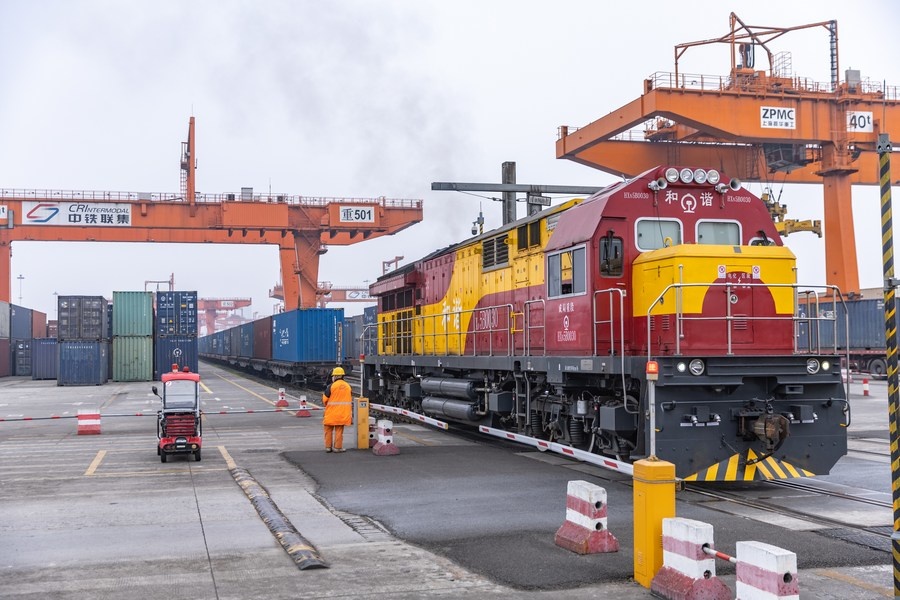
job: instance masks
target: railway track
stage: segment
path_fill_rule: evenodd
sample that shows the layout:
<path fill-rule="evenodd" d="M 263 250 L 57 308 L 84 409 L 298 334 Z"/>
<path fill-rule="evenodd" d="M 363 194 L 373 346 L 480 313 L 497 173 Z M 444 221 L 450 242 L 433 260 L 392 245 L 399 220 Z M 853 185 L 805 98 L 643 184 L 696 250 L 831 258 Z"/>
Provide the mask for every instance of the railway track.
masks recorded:
<path fill-rule="evenodd" d="M 776 516 L 781 519 L 801 521 L 810 524 L 808 528 L 827 536 L 839 538 L 881 551 L 891 552 L 891 502 L 860 493 L 851 493 L 849 489 L 813 479 L 805 480 L 774 481 L 743 484 L 686 484 L 679 497 L 680 501 L 709 507 L 715 502 L 721 503 L 713 508 L 745 519 L 749 512 L 752 519 L 772 521 L 766 515 Z M 451 423 L 448 434 L 489 446 L 520 451 L 526 447 L 517 443 L 480 434 L 476 429 L 457 426 Z M 322 389 L 282 384 L 240 373 L 267 385 L 283 385 L 293 392 L 304 393 L 316 400 Z M 852 519 L 864 512 L 870 516 L 880 511 L 884 511 L 884 526 L 866 525 Z M 359 373 L 355 372 L 345 377 L 356 395 L 361 394 L 361 383 Z M 391 419 L 397 422 L 419 423 L 396 415 L 391 415 Z M 854 451 L 886 457 L 884 453 L 865 450 Z M 630 484 L 627 480 L 616 479 L 619 483 Z M 835 515 L 849 515 L 842 518 Z"/>

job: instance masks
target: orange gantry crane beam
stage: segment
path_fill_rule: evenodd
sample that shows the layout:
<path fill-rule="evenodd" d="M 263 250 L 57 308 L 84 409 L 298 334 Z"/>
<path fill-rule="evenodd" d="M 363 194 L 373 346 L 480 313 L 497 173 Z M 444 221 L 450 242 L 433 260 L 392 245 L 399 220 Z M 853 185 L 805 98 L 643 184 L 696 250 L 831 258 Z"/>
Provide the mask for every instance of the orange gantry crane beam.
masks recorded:
<path fill-rule="evenodd" d="M 231 312 L 243 308 L 251 306 L 252 302 L 252 298 L 200 298 L 198 301 L 198 312 L 204 315 L 207 334 L 213 334 L 216 330 L 216 319 L 219 313 Z"/>
<path fill-rule="evenodd" d="M 675 73 L 656 73 L 645 80 L 642 96 L 582 128 L 562 126 L 556 145 L 557 156 L 620 176 L 631 177 L 662 163 L 714 167 L 745 181 L 764 181 L 776 178 L 788 183 L 821 183 L 824 187 L 824 222 L 827 283 L 848 292 L 860 291 L 851 198 L 851 184 L 879 185 L 876 143 L 879 133 L 889 133 L 888 124 L 900 125 L 900 89 L 863 80 L 857 71 L 847 71 L 844 82 L 838 76 L 837 22 L 831 21 L 786 28 L 747 26 L 732 12 L 729 32 L 721 37 L 675 46 Z M 824 27 L 829 33 L 831 83 L 817 83 L 792 75 L 789 52 L 775 53 L 768 47 L 773 40 L 794 30 Z M 732 68 L 728 77 L 680 73 L 678 61 L 689 47 L 715 43 L 730 44 Z M 764 49 L 769 61 L 769 70 L 755 70 L 755 48 Z"/>
<path fill-rule="evenodd" d="M 286 309 L 316 306 L 319 258 L 330 245 L 348 245 L 396 233 L 422 220 L 422 200 L 374 198 L 336 198 L 277 195 L 255 195 L 246 189 L 240 194 L 196 194 L 195 187 L 194 117 L 190 118 L 188 142 L 182 143 L 182 194 L 152 194 L 117 192 L 86 192 L 0 189 L 0 300 L 10 300 L 10 260 L 12 243 L 19 241 L 74 241 L 269 244 L 278 246 Z"/>

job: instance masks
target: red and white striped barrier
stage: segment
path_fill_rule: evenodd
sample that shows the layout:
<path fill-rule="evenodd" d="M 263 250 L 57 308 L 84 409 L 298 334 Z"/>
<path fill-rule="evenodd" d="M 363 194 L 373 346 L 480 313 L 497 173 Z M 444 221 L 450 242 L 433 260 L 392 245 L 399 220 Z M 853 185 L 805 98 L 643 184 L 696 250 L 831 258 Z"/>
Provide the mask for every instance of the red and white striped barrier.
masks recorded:
<path fill-rule="evenodd" d="M 311 413 L 309 412 L 309 408 L 307 404 L 307 398 L 305 394 L 301 394 L 300 397 L 300 407 L 297 411 L 295 415 L 297 417 L 310 417 Z"/>
<path fill-rule="evenodd" d="M 368 426 L 369 438 L 368 447 L 373 448 L 377 441 L 377 428 L 376 419 L 373 417 L 368 417 Z"/>
<path fill-rule="evenodd" d="M 555 534 L 554 544 L 582 555 L 598 553 L 617 552 L 619 548 L 618 539 L 607 529 L 607 493 L 604 488 L 581 480 L 567 482 L 566 518 L 564 523 Z"/>
<path fill-rule="evenodd" d="M 370 404 L 370 409 L 382 412 L 397 414 L 415 420 L 446 430 L 449 428 L 448 423 L 422 415 L 408 410 L 386 405 L 374 404 Z"/>
<path fill-rule="evenodd" d="M 863 392 L 863 396 L 869 396 L 869 382 L 867 378 L 864 378 L 862 388 Z"/>
<path fill-rule="evenodd" d="M 715 576 L 715 558 L 708 557 L 703 547 L 713 548 L 713 526 L 696 520 L 675 517 L 663 519 L 663 566 L 654 577 L 651 583 L 651 593 L 669 600 L 731 600 L 734 596 L 729 588 Z"/>
<path fill-rule="evenodd" d="M 94 409 L 79 409 L 77 415 L 77 435 L 84 435 L 101 434 L 101 416 L 98 410 Z"/>
<path fill-rule="evenodd" d="M 536 447 L 542 451 L 548 450 L 607 469 L 633 476 L 633 465 L 565 445 L 486 426 L 478 426 L 479 432 Z"/>
<path fill-rule="evenodd" d="M 764 543 L 752 541 L 739 541 L 736 545 L 736 596 L 742 600 L 800 600 L 796 553 Z"/>
<path fill-rule="evenodd" d="M 285 397 L 285 388 L 279 388 L 278 393 L 278 400 L 275 405 L 277 407 L 288 407 L 289 405 Z"/>
<path fill-rule="evenodd" d="M 387 456 L 400 454 L 397 446 L 393 444 L 392 435 L 393 422 L 386 420 L 377 420 L 377 434 L 378 440 L 372 449 L 373 453 L 378 456 Z"/>

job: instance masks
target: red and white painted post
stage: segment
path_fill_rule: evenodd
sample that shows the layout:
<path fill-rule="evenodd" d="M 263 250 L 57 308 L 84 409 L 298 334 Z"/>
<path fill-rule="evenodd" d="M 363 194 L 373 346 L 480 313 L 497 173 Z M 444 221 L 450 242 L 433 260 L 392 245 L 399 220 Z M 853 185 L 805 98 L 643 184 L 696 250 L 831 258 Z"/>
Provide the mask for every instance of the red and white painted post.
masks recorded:
<path fill-rule="evenodd" d="M 604 488 L 581 480 L 567 482 L 566 519 L 555 535 L 554 544 L 582 555 L 598 553 L 617 552 L 619 548 L 618 539 L 607 529 L 607 493 Z"/>
<path fill-rule="evenodd" d="M 742 600 L 800 600 L 796 553 L 761 542 L 749 541 L 737 541 L 736 546 L 736 596 Z"/>
<path fill-rule="evenodd" d="M 308 408 L 306 395 L 302 394 L 300 397 L 300 407 L 297 411 L 295 415 L 297 417 L 310 417 L 311 414 Z"/>
<path fill-rule="evenodd" d="M 373 448 L 377 442 L 377 425 L 375 417 L 369 417 L 368 420 L 369 443 L 369 448 Z"/>
<path fill-rule="evenodd" d="M 278 393 L 278 400 L 275 405 L 276 407 L 281 408 L 288 407 L 289 405 L 285 397 L 285 388 L 279 388 Z"/>
<path fill-rule="evenodd" d="M 651 581 L 651 592 L 655 595 L 671 600 L 731 600 L 734 596 L 728 586 L 715 576 L 715 559 L 708 556 L 704 551 L 704 547 L 713 548 L 713 526 L 696 520 L 675 517 L 663 519 L 663 566 Z"/>
<path fill-rule="evenodd" d="M 378 440 L 372 449 L 373 453 L 378 456 L 387 456 L 400 454 L 397 446 L 393 444 L 392 435 L 392 431 L 393 423 L 388 420 L 378 420 L 377 424 Z"/>
<path fill-rule="evenodd" d="M 78 409 L 77 416 L 77 435 L 92 435 L 101 434 L 101 416 L 98 409 Z"/>
<path fill-rule="evenodd" d="M 862 388 L 863 392 L 863 396 L 869 396 L 869 383 L 868 378 L 864 378 Z"/>

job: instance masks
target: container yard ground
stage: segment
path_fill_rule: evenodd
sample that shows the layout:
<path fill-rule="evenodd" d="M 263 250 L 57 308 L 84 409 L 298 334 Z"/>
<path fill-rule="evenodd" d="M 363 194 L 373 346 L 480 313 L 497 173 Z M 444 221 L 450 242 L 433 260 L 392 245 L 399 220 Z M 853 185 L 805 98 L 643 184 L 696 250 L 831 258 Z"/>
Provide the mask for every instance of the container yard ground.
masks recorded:
<path fill-rule="evenodd" d="M 101 435 L 76 435 L 75 419 L 0 422 L 0 597 L 19 598 L 384 598 L 456 597 L 529 598 L 651 598 L 650 591 L 632 582 L 631 488 L 622 477 L 558 457 L 515 447 L 469 441 L 422 426 L 397 423 L 393 433 L 400 455 L 380 458 L 365 450 L 329 455 L 322 451 L 321 412 L 313 410 L 311 418 L 295 418 L 292 412 L 217 414 L 221 411 L 272 409 L 278 391 L 204 363 L 204 454 L 200 463 L 178 458 L 161 465 L 155 451 L 155 416 L 103 418 Z M 806 531 L 793 531 L 791 518 L 761 520 L 751 512 L 738 518 L 721 502 L 708 507 L 678 502 L 679 515 L 713 523 L 717 548 L 732 554 L 735 540 L 757 540 L 788 548 L 799 555 L 801 598 L 854 598 L 891 597 L 891 554 Z M 110 383 L 104 386 L 56 387 L 53 382 L 11 378 L 0 381 L 0 417 L 74 415 L 80 407 L 99 407 L 101 413 L 156 413 L 149 383 Z M 609 494 L 609 527 L 621 542 L 619 554 L 579 556 L 555 547 L 552 536 L 564 519 L 567 480 L 584 479 L 604 486 Z M 296 528 L 317 550 L 330 568 L 299 570 L 273 537 L 227 469 L 225 453 L 254 476 Z M 855 423 L 869 444 L 886 442 L 885 384 L 876 382 L 865 400 L 854 382 Z M 875 471 L 889 489 L 889 467 L 850 453 L 829 478 L 871 480 Z M 733 570 L 719 562 L 719 576 L 733 588 Z"/>

